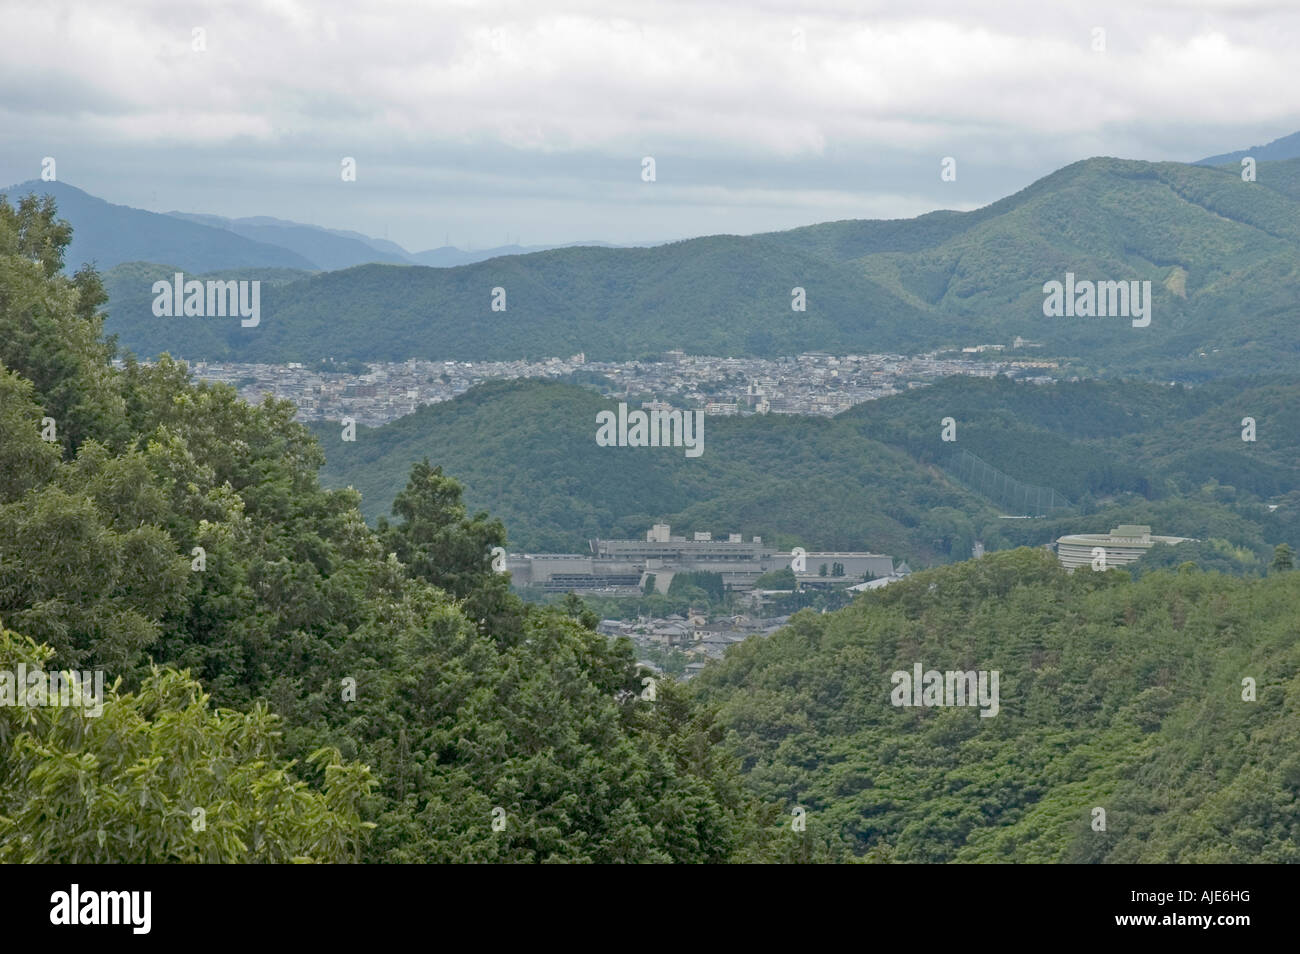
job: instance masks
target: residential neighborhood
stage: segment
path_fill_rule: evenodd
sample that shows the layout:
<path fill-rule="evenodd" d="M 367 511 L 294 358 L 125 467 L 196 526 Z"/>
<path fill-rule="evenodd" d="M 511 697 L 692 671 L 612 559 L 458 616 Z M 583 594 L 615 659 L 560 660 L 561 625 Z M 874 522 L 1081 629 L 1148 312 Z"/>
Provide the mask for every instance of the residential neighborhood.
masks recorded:
<path fill-rule="evenodd" d="M 585 354 L 511 361 L 432 361 L 420 359 L 369 364 L 363 373 L 335 373 L 327 361 L 319 365 L 193 361 L 189 367 L 198 378 L 232 384 L 244 399 L 257 404 L 266 394 L 295 403 L 300 421 L 352 419 L 367 426 L 378 426 L 414 412 L 419 406 L 449 400 L 483 382 L 496 379 L 545 378 L 576 381 L 598 388 L 607 398 L 642 399 L 642 408 L 703 408 L 706 414 L 721 416 L 774 413 L 831 416 L 856 405 L 955 375 L 991 377 L 1001 374 L 1043 382 L 1052 380 L 1048 372 L 1058 367 L 1055 361 L 1006 358 L 1007 345 L 977 345 L 951 351 L 911 355 L 892 354 L 834 355 L 819 351 L 781 358 L 724 358 L 669 351 L 652 361 L 604 362 L 587 360 Z M 1009 351 L 1035 347 L 1034 343 L 1016 339 Z"/>
<path fill-rule="evenodd" d="M 709 660 L 721 659 L 727 648 L 754 635 L 766 636 L 775 632 L 788 621 L 789 616 L 769 617 L 735 615 L 709 621 L 703 613 L 692 610 L 688 616 L 673 614 L 663 618 L 642 616 L 630 621 L 607 619 L 600 622 L 598 632 L 611 637 L 624 636 L 631 639 L 641 657 L 640 664 L 657 673 L 668 671 L 663 663 L 646 655 L 667 661 L 677 654 L 677 662 L 684 663 L 680 674 L 683 679 L 689 679 L 700 671 Z"/>

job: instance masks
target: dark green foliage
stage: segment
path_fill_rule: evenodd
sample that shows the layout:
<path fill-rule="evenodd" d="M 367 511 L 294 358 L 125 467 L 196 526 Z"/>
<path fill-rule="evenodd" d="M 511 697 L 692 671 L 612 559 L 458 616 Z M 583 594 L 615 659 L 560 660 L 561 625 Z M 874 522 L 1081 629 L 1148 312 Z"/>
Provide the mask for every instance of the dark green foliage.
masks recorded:
<path fill-rule="evenodd" d="M 725 599 L 725 587 L 721 573 L 703 572 L 676 572 L 668 589 L 668 596 L 689 598 L 697 592 L 703 600 L 721 604 Z"/>
<path fill-rule="evenodd" d="M 114 349 L 100 339 L 103 319 L 96 309 L 106 300 L 101 283 L 93 272 L 80 271 L 70 279 L 60 272 L 71 231 L 67 223 L 56 218 L 52 200 L 26 196 L 14 208 L 0 196 L 0 364 L 30 380 L 47 414 L 55 419 L 59 444 L 68 455 L 90 437 L 118 447 L 123 437 L 121 388 L 107 365 Z"/>
<path fill-rule="evenodd" d="M 1290 700 L 1300 666 L 1300 589 L 1294 573 L 1248 581 L 1205 572 L 1154 572 L 1134 583 L 1122 572 L 1067 574 L 1043 551 L 1016 550 L 921 573 L 860 598 L 851 608 L 830 615 L 800 614 L 771 639 L 749 639 L 690 683 L 703 700 L 719 706 L 727 746 L 744 761 L 747 784 L 763 801 L 805 806 L 809 832 L 824 831 L 846 856 L 905 862 L 1300 862 L 1300 821 L 1294 756 L 1300 735 L 1300 715 Z M 891 704 L 892 671 L 910 671 L 918 661 L 928 670 L 999 670 L 1000 712 L 982 719 L 977 708 L 897 707 Z M 1091 830 L 1093 808 L 1107 810 L 1107 832 Z M 1257 702 L 1242 699 L 1247 676 L 1258 684 Z"/>
<path fill-rule="evenodd" d="M 755 580 L 754 587 L 758 589 L 786 589 L 791 590 L 796 588 L 797 582 L 794 572 L 788 567 L 762 574 Z"/>
<path fill-rule="evenodd" d="M 917 566 L 969 558 L 976 539 L 988 549 L 1048 543 L 1066 533 L 1103 532 L 1120 523 L 1149 523 L 1157 534 L 1228 540 L 1268 560 L 1278 539 L 1300 542 L 1300 429 L 1289 425 L 1300 399 L 1300 385 L 1283 379 L 1228 380 L 1191 388 L 1124 382 L 1065 382 L 1044 386 L 1004 379 L 955 378 L 858 406 L 832 419 L 773 416 L 706 418 L 704 455 L 690 460 L 675 448 L 606 448 L 595 445 L 595 413 L 609 403 L 581 389 L 550 382 L 492 382 L 377 429 L 361 428 L 356 443 L 340 442 L 336 424 L 315 427 L 329 455 L 325 479 L 363 491 L 362 511 L 374 520 L 399 491 L 409 466 L 422 458 L 442 463 L 466 484 L 469 503 L 499 516 L 510 527 L 513 546 L 528 551 L 582 552 L 592 537 L 639 537 L 653 523 L 762 536 L 787 552 L 792 546 L 885 552 Z M 1001 510 L 941 468 L 957 448 L 991 463 L 1006 480 L 992 480 L 990 492 L 1009 486 L 1052 488 L 1075 506 L 1039 520 L 999 520 L 999 514 L 1023 514 L 1021 505 Z M 1248 415 L 1257 421 L 1256 442 L 1242 441 L 1241 420 Z M 956 443 L 941 440 L 943 417 L 956 419 Z"/>
<path fill-rule="evenodd" d="M 426 463 L 416 465 L 392 506 L 397 519 L 374 532 L 363 523 L 354 490 L 325 491 L 316 479 L 322 453 L 287 401 L 248 406 L 229 387 L 198 384 L 172 359 L 113 371 L 99 333 L 93 274 L 66 280 L 57 270 L 68 235 L 48 204 L 26 203 L 16 212 L 0 202 L 0 615 L 22 637 L 2 634 L 0 662 L 105 670 L 112 691 L 101 722 L 66 709 L 0 708 L 0 859 L 23 861 L 341 861 L 722 861 L 762 843 L 766 817 L 742 791 L 737 768 L 715 745 L 720 733 L 709 712 L 668 682 L 649 700 L 629 643 L 613 643 L 590 630 L 597 619 L 576 599 L 554 608 L 525 607 L 491 567 L 491 548 L 506 543 L 502 523 L 464 509 L 460 485 Z M 41 417 L 58 413 L 64 448 L 41 441 Z M 190 828 L 190 809 L 207 806 L 208 828 Z"/>
<path fill-rule="evenodd" d="M 491 571 L 492 550 L 499 547 L 504 554 L 505 529 L 499 520 L 490 520 L 484 511 L 469 518 L 461 501 L 462 488 L 456 481 L 443 476 L 441 467 L 431 468 L 427 459 L 414 466 L 407 487 L 395 497 L 392 509 L 402 522 L 394 526 L 381 517 L 377 534 L 386 552 L 394 553 L 410 573 L 440 588 L 461 602 L 462 611 L 484 631 L 502 634 L 519 632 L 522 606 L 510 593 L 507 575 Z"/>
<path fill-rule="evenodd" d="M 1189 563 L 1199 570 L 1218 572 L 1242 576 L 1261 576 L 1266 566 L 1256 553 L 1246 548 L 1235 547 L 1228 541 L 1216 537 L 1202 541 L 1191 541 L 1175 544 L 1157 544 L 1132 566 L 1131 574 L 1136 578 L 1154 570 L 1180 568 Z"/>

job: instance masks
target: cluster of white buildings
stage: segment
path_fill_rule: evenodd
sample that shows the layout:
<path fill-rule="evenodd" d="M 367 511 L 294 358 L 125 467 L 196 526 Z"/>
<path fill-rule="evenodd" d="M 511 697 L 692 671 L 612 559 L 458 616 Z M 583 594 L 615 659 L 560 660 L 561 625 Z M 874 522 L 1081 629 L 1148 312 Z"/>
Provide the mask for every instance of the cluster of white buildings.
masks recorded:
<path fill-rule="evenodd" d="M 709 416 L 776 413 L 830 416 L 864 402 L 898 393 L 951 375 L 992 376 L 1003 374 L 1049 380 L 1041 373 L 1057 365 L 1049 361 L 987 359 L 936 353 L 917 355 L 877 354 L 836 356 L 821 351 L 773 359 L 698 356 L 670 350 L 659 361 L 589 362 L 583 352 L 569 357 L 511 361 L 434 361 L 421 359 L 371 363 L 363 373 L 337 373 L 326 366 L 199 361 L 190 364 L 197 378 L 233 384 L 244 399 L 256 404 L 267 394 L 296 403 L 300 420 L 339 420 L 347 416 L 364 425 L 377 426 L 414 412 L 421 405 L 448 400 L 487 380 L 531 378 L 568 379 L 580 371 L 609 398 L 650 397 L 643 408 L 702 409 Z M 981 354 L 994 345 L 962 349 L 968 354 Z"/>
<path fill-rule="evenodd" d="M 815 551 L 779 549 L 756 535 L 746 540 L 742 534 L 730 533 L 715 539 L 711 532 L 695 532 L 689 537 L 672 534 L 669 524 L 655 524 L 642 540 L 591 540 L 588 554 L 508 554 L 507 566 L 515 584 L 559 591 L 580 590 L 630 594 L 643 591 L 653 579 L 654 592 L 667 593 L 676 573 L 704 571 L 719 574 L 727 590 L 748 592 L 762 574 L 790 567 L 801 588 L 829 588 L 897 574 L 893 559 L 889 555 L 855 551 Z"/>

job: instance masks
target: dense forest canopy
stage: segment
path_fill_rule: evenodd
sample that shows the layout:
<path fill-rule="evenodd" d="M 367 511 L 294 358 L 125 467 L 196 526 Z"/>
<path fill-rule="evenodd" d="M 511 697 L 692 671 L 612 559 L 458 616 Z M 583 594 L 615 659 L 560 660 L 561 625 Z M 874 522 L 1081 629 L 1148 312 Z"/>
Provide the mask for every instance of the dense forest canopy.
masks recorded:
<path fill-rule="evenodd" d="M 1300 576 L 1281 547 L 1256 578 L 1222 576 L 1182 559 L 1176 568 L 1066 574 L 1046 552 L 1021 548 L 915 574 L 836 613 L 801 612 L 775 637 L 749 639 L 691 685 L 647 682 L 627 643 L 595 634 L 596 617 L 576 598 L 548 607 L 524 604 L 490 565 L 491 547 L 509 543 L 506 523 L 465 505 L 455 456 L 408 457 L 386 503 L 392 517 L 366 525 L 357 491 L 321 486 L 322 447 L 285 401 L 248 406 L 228 387 L 195 383 L 176 360 L 113 369 L 114 344 L 102 338 L 104 287 L 95 271 L 61 268 L 71 232 L 50 202 L 0 203 L 0 668 L 106 672 L 102 708 L 0 705 L 0 861 L 1062 861 L 1298 861 L 1300 775 Z M 863 445 L 901 475 L 916 475 L 928 452 L 849 414 L 833 422 L 773 421 L 772 454 L 811 438 L 833 468 Z M 990 719 L 971 708 L 901 708 L 890 703 L 891 672 L 916 666 L 1000 672 L 1000 712 Z M 1295 467 L 1284 447 L 1262 444 L 1257 466 L 1213 457 L 1203 467 L 1239 468 L 1244 495 L 1276 493 Z M 971 494 L 937 472 L 910 503 L 918 520 L 933 506 Z M 1172 436 L 1140 447 L 1172 477 L 1182 445 Z M 601 403 L 590 393 L 518 387 L 524 398 Z M 1123 443 L 1140 427 L 1101 420 L 1092 439 Z M 1167 412 L 1193 429 L 1210 409 L 1194 402 Z M 1280 542 L 1276 527 L 1241 516 L 1265 544 Z M 1288 400 L 1284 384 L 1260 383 L 1259 399 Z M 989 454 L 999 438 L 993 423 L 973 436 Z M 742 446 L 740 424 L 712 447 Z M 1024 478 L 1066 480 L 1049 467 Z M 933 408 L 915 409 L 933 430 Z"/>
<path fill-rule="evenodd" d="M 490 546 L 505 539 L 501 524 L 465 510 L 459 485 L 436 468 L 417 466 L 394 507 L 401 517 L 376 532 L 365 527 L 355 492 L 324 490 L 316 477 L 323 455 L 287 402 L 248 406 L 229 387 L 194 384 L 173 360 L 114 371 L 100 336 L 102 293 L 94 272 L 60 273 L 68 232 L 49 201 L 0 206 L 0 659 L 11 672 L 19 665 L 106 671 L 110 688 L 98 719 L 74 708 L 0 707 L 0 860 L 13 861 L 133 860 L 604 861 L 721 861 L 763 850 L 770 815 L 746 793 L 708 712 L 677 686 L 664 684 L 650 704 L 628 644 L 607 642 L 581 605 L 546 609 L 523 605 L 490 568 Z"/>
<path fill-rule="evenodd" d="M 596 447 L 594 415 L 612 403 L 575 386 L 543 381 L 491 382 L 375 429 L 360 427 L 356 442 L 341 441 L 338 424 L 313 423 L 327 459 L 322 478 L 332 486 L 352 486 L 363 492 L 362 511 L 372 523 L 386 512 L 412 461 L 428 457 L 465 481 L 467 500 L 504 520 L 517 550 L 580 553 L 591 538 L 641 537 L 656 522 L 691 530 L 758 535 L 783 547 L 883 552 L 918 566 L 970 558 L 975 540 L 990 550 L 1046 544 L 1067 533 L 1104 532 L 1121 523 L 1149 524 L 1159 534 L 1228 542 L 1244 555 L 1228 571 L 1253 573 L 1280 541 L 1300 547 L 1300 430 L 1291 423 L 1300 400 L 1300 383 L 1279 377 L 1229 379 L 1189 388 L 1131 381 L 1027 382 L 959 376 L 858 406 L 831 419 L 783 415 L 707 418 L 704 454 L 690 461 L 677 452 Z M 1035 520 L 1003 519 L 1029 512 L 952 466 L 958 453 L 971 453 L 1005 478 L 1052 490 L 1071 506 Z M 942 420 L 952 417 L 955 441 L 944 441 Z M 1244 417 L 1254 420 L 1253 441 L 1242 441 Z"/>

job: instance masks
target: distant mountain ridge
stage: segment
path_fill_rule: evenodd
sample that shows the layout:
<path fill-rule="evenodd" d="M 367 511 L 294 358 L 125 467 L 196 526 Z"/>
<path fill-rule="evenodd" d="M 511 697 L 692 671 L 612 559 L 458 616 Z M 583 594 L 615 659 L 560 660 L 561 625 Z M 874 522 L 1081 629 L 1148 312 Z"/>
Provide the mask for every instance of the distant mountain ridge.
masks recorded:
<path fill-rule="evenodd" d="M 348 230 L 332 229 L 265 216 L 230 218 L 216 215 L 176 211 L 157 213 L 108 202 L 67 183 L 30 180 L 0 190 L 12 202 L 29 193 L 54 196 L 61 216 L 74 226 L 74 237 L 65 259 L 72 270 L 93 261 L 102 272 L 128 262 L 175 263 L 185 271 L 199 273 L 232 268 L 290 268 L 311 271 L 329 271 L 373 263 L 454 267 L 499 257 L 581 245 L 621 247 L 599 242 L 530 246 L 511 245 L 468 251 L 449 246 L 411 253 L 397 243 Z"/>
<path fill-rule="evenodd" d="M 474 250 L 449 245 L 412 253 L 395 242 L 349 230 L 333 229 L 267 216 L 229 218 L 211 214 L 177 211 L 160 214 L 107 202 L 65 183 L 29 180 L 0 191 L 13 197 L 31 192 L 53 195 L 75 230 L 74 246 L 68 252 L 68 262 L 76 267 L 93 260 L 104 270 L 131 261 L 179 262 L 187 270 L 199 272 L 241 266 L 303 268 L 320 272 L 368 264 L 411 264 L 445 268 L 467 265 L 505 256 L 576 247 L 628 248 L 647 247 L 663 243 L 645 242 L 615 244 L 598 240 L 525 246 L 513 244 Z M 859 227 L 903 242 L 892 251 L 916 250 L 916 241 L 940 233 L 946 228 L 968 228 L 972 215 L 996 208 L 997 202 L 974 213 L 934 212 L 912 220 L 857 222 Z M 1234 163 L 1248 155 L 1259 161 L 1276 161 L 1300 158 L 1299 131 L 1264 145 L 1200 159 L 1194 164 L 1212 166 Z M 198 232 L 169 230 L 165 217 L 234 234 L 256 243 L 250 246 Z M 825 226 L 808 226 L 814 231 Z"/>
<path fill-rule="evenodd" d="M 50 195 L 56 200 L 59 217 L 73 224 L 73 238 L 65 256 L 65 266 L 71 271 L 93 261 L 102 272 L 122 263 L 133 261 L 180 262 L 195 272 L 247 267 L 319 270 L 312 261 L 290 249 L 203 224 L 107 202 L 66 183 L 31 180 L 0 190 L 13 204 L 27 194 Z"/>
<path fill-rule="evenodd" d="M 1194 164 L 1201 165 L 1221 165 L 1231 163 L 1239 163 L 1241 159 L 1249 156 L 1259 161 L 1275 161 L 1300 158 L 1300 131 L 1272 141 L 1268 144 L 1209 157 L 1199 160 Z"/>
<path fill-rule="evenodd" d="M 175 212 L 168 212 L 167 216 L 186 221 L 191 221 L 237 234 L 254 241 L 287 249 L 313 263 L 317 270 L 326 271 L 373 262 L 393 264 L 410 264 L 408 256 L 396 246 L 397 251 L 381 249 L 366 237 L 355 233 L 351 235 L 306 225 L 263 217 L 251 219 L 227 219 L 217 216 Z"/>
<path fill-rule="evenodd" d="M 378 251 L 401 258 L 410 255 L 403 247 L 386 239 L 375 238 L 352 230 L 333 229 L 267 216 L 255 216 L 232 219 L 216 215 L 175 211 L 166 214 L 224 228 L 235 226 L 271 226 L 312 229 L 343 238 L 355 240 L 367 245 Z"/>
<path fill-rule="evenodd" d="M 441 269 L 371 264 L 322 274 L 264 292 L 261 324 L 256 331 L 194 318 L 170 319 L 162 326 L 148 308 L 147 287 L 110 282 L 109 330 L 141 355 L 167 350 L 189 358 L 264 361 L 452 359 L 493 360 L 583 352 L 596 360 L 631 360 L 673 349 L 720 355 L 919 351 L 1028 338 L 1084 376 L 1108 371 L 1146 378 L 1190 380 L 1294 368 L 1300 354 L 1300 159 L 1260 163 L 1258 182 L 1247 183 L 1229 169 L 1095 157 L 1074 163 L 997 202 L 970 212 L 936 212 L 908 220 L 848 220 L 750 236 L 716 235 L 646 248 L 566 247 Z M 1134 329 L 1126 318 L 1050 318 L 1043 314 L 1044 284 L 1069 274 L 1091 281 L 1150 282 L 1154 316 L 1149 327 Z M 494 310 L 494 288 L 506 295 Z M 794 308 L 802 288 L 806 311 Z"/>
<path fill-rule="evenodd" d="M 370 263 L 423 265 L 433 267 L 452 267 L 479 262 L 498 257 L 580 246 L 611 247 L 630 247 L 597 241 L 531 246 L 514 244 L 467 251 L 454 246 L 446 246 L 419 252 L 410 252 L 397 243 L 348 230 L 331 229 L 265 216 L 231 219 L 215 215 L 172 211 L 168 215 L 235 232 L 257 241 L 288 248 L 312 260 L 323 272 Z"/>
<path fill-rule="evenodd" d="M 443 268 L 472 264 L 503 256 L 529 254 L 557 249 L 580 247 L 613 248 L 646 247 L 652 243 L 641 245 L 616 244 L 598 241 L 584 241 L 552 245 L 522 246 L 514 244 L 479 250 L 465 250 L 452 246 L 445 246 L 417 253 L 410 253 L 409 256 L 415 264 Z"/>

